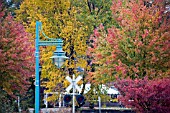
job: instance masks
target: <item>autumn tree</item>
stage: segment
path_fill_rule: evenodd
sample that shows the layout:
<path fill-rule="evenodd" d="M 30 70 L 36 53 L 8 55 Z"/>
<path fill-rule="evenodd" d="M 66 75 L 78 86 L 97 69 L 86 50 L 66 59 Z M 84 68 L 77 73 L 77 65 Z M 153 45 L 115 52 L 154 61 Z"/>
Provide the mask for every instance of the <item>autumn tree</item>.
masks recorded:
<path fill-rule="evenodd" d="M 73 1 L 72 2 L 73 6 L 74 6 L 78 13 L 76 15 L 77 20 L 83 23 L 84 23 L 85 27 L 86 25 L 88 29 L 86 31 L 87 36 L 88 40 L 87 41 L 87 45 L 89 45 L 90 41 L 89 39 L 91 34 L 93 33 L 94 29 L 96 29 L 101 23 L 104 27 L 104 29 L 106 29 L 112 26 L 115 22 L 114 18 L 112 18 L 113 15 L 111 9 L 110 9 L 112 2 L 112 0 L 92 0 L 81 0 L 81 3 L 80 0 L 75 0 Z M 102 96 L 104 96 L 101 92 L 100 88 L 102 84 L 100 84 L 96 85 L 95 82 L 90 82 L 91 86 L 91 90 L 86 94 L 86 98 L 89 100 L 93 100 L 98 98 L 98 96 L 104 97 Z M 82 93 L 83 95 L 83 91 L 85 88 L 85 84 L 90 81 L 89 80 L 88 78 L 87 80 L 88 74 L 87 72 L 93 68 L 93 66 L 91 66 L 91 58 L 86 54 L 87 55 L 83 56 L 87 61 L 88 66 L 85 69 L 84 75 L 83 78 L 83 88 Z M 93 93 L 94 89 L 95 89 L 97 93 Z M 93 79 L 92 77 L 91 79 Z"/>
<path fill-rule="evenodd" d="M 89 47 L 88 54 L 93 58 L 93 62 L 97 65 L 93 74 L 93 75 L 98 76 L 111 76 L 123 78 L 129 77 L 134 79 L 135 78 L 144 78 L 142 77 L 147 76 L 150 78 L 160 77 L 164 77 L 169 75 L 169 51 L 168 49 L 170 45 L 169 42 L 170 37 L 169 36 L 169 20 L 167 17 L 168 13 L 162 13 L 165 11 L 163 5 L 159 2 L 160 4 L 154 2 L 151 7 L 146 7 L 143 1 L 130 1 L 132 2 L 125 1 L 118 1 L 113 2 L 112 10 L 114 15 L 114 17 L 117 21 L 119 26 L 116 27 L 114 26 L 106 31 L 104 31 L 102 26 L 97 28 L 94 32 L 94 35 L 91 36 L 91 40 L 93 40 L 92 47 Z"/>
<path fill-rule="evenodd" d="M 0 89 L 2 93 L 1 97 L 2 103 L 3 101 L 3 106 L 5 110 L 2 112 L 10 112 L 10 110 L 13 110 L 12 103 L 14 103 L 14 97 L 21 95 L 22 95 L 26 92 L 29 85 L 28 79 L 33 75 L 34 70 L 34 56 L 33 51 L 34 53 L 34 48 L 32 47 L 32 43 L 29 39 L 28 37 L 30 36 L 25 30 L 22 24 L 18 23 L 19 22 L 14 21 L 12 16 L 8 14 L 4 11 L 2 3 L 0 3 L 0 53 L 0 58 L 1 56 L 0 63 Z"/>
<path fill-rule="evenodd" d="M 92 63 L 95 65 L 95 69 L 93 72 L 89 72 L 89 76 L 88 79 L 94 82 L 99 83 L 105 83 L 112 82 L 116 80 L 119 80 L 116 85 L 122 95 L 121 101 L 126 105 L 134 108 L 140 112 L 147 112 L 149 113 L 155 111 L 154 107 L 159 108 L 159 112 L 168 112 L 168 104 L 169 98 L 163 98 L 167 96 L 165 93 L 169 94 L 168 90 L 169 86 L 169 79 L 170 55 L 169 51 L 170 43 L 169 44 L 170 36 L 170 26 L 169 13 L 165 9 L 165 2 L 161 1 L 155 1 L 152 3 L 142 1 L 144 0 L 132 1 L 124 1 L 118 0 L 113 2 L 112 9 L 114 17 L 118 23 L 117 26 L 114 26 L 106 31 L 105 31 L 103 26 L 99 26 L 98 28 L 94 30 L 94 34 L 90 38 L 92 41 L 91 45 L 88 49 L 87 53 L 93 59 Z M 159 91 L 164 92 L 164 93 L 159 94 Z M 152 104 L 155 105 L 153 108 Z M 146 93 L 150 91 L 150 93 Z M 159 85 L 162 84 L 163 86 Z"/>
<path fill-rule="evenodd" d="M 81 0 L 81 3 L 80 0 L 75 0 L 73 1 L 72 2 L 73 6 L 75 6 L 75 7 L 78 12 L 77 16 L 76 14 L 78 20 L 82 22 L 87 26 L 88 26 L 87 33 L 88 33 L 88 37 L 92 34 L 94 29 L 96 28 L 101 24 L 103 24 L 105 28 L 107 28 L 111 27 L 114 23 L 115 22 L 113 18 L 111 17 L 113 16 L 112 12 L 110 8 L 112 4 L 112 0 L 108 0 L 102 1 L 104 0 L 99 1 L 93 0 Z"/>
<path fill-rule="evenodd" d="M 43 82 L 45 87 L 47 87 L 49 92 L 53 92 L 57 91 L 58 92 L 63 91 L 64 87 L 68 86 L 68 82 L 65 79 L 66 76 L 74 74 L 77 76 L 78 74 L 76 70 L 77 67 L 86 68 L 87 63 L 85 59 L 84 61 L 83 57 L 86 53 L 87 44 L 86 46 L 87 35 L 85 31 L 87 30 L 87 26 L 82 23 L 83 22 L 77 21 L 76 16 L 77 12 L 69 0 L 57 0 L 59 1 L 53 0 L 49 1 L 43 0 L 44 1 L 34 0 L 24 0 L 21 5 L 19 10 L 16 11 L 17 15 L 16 17 L 18 21 L 22 22 L 25 25 L 26 29 L 29 33 L 33 34 L 33 37 L 29 37 L 32 39 L 35 39 L 35 23 L 37 20 L 42 22 L 43 27 L 42 29 L 44 33 L 47 36 L 51 38 L 61 38 L 65 41 L 64 42 L 63 48 L 69 58 L 70 59 L 65 62 L 65 68 L 63 69 L 59 69 L 55 67 L 50 58 L 52 56 L 52 52 L 54 52 L 56 48 L 54 47 L 44 47 L 40 48 L 41 52 L 41 59 L 40 57 L 42 68 L 42 72 L 41 77 L 42 79 L 46 78 L 46 82 L 47 83 Z M 47 40 L 42 34 L 41 35 L 41 40 Z"/>

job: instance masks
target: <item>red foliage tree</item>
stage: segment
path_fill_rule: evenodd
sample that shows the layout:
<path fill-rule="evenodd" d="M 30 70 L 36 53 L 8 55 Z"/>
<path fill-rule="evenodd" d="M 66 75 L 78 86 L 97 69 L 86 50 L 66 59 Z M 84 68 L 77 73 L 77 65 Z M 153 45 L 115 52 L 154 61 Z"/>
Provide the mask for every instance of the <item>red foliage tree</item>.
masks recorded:
<path fill-rule="evenodd" d="M 21 24 L 14 21 L 12 16 L 8 15 L 7 16 L 3 10 L 2 5 L 1 3 L 0 5 L 0 84 L 1 82 L 0 87 L 11 95 L 13 95 L 16 93 L 21 93 L 25 92 L 26 88 L 27 88 L 28 82 L 27 82 L 30 76 L 31 77 L 34 71 L 34 57 L 33 53 L 34 53 L 33 41 L 29 41 L 29 34 L 27 33 L 26 32 L 24 28 Z"/>
<path fill-rule="evenodd" d="M 165 77 L 169 77 L 170 73 L 170 50 L 169 52 L 170 44 L 170 20 L 169 15 L 170 12 L 166 12 L 165 5 L 165 1 L 161 0 L 156 0 L 152 3 L 144 2 L 146 0 L 113 0 L 113 7 L 112 5 L 113 16 L 117 22 L 117 25 L 105 31 L 100 26 L 96 29 L 91 37 L 92 43 L 88 50 L 88 54 L 92 59 L 92 63 L 94 64 L 95 70 L 89 74 L 88 79 L 99 83 L 103 81 L 106 83 L 112 81 L 110 78 L 118 78 L 117 87 L 121 93 L 120 101 L 121 101 L 127 106 L 135 108 L 137 112 L 145 113 L 169 113 L 170 111 L 169 94 L 170 96 L 170 79 Z"/>
<path fill-rule="evenodd" d="M 95 72 L 92 74 L 96 76 L 101 75 L 118 77 L 125 78 L 129 76 L 134 79 L 135 78 L 142 78 L 147 76 L 151 79 L 157 77 L 162 77 L 169 76 L 170 72 L 170 59 L 169 61 L 170 53 L 169 49 L 170 45 L 170 25 L 169 12 L 165 13 L 165 7 L 163 3 L 159 0 L 153 2 L 150 6 L 144 5 L 143 0 L 133 1 L 124 1 L 118 0 L 113 2 L 112 10 L 114 17 L 118 24 L 107 30 L 106 32 L 100 27 L 93 32 L 95 33 L 91 36 L 91 40 L 93 40 L 92 47 L 89 46 L 88 53 L 93 59 L 92 63 L 96 64 Z"/>
<path fill-rule="evenodd" d="M 119 98 L 123 104 L 127 106 L 128 107 L 135 108 L 136 111 L 142 113 L 169 113 L 170 111 L 170 78 L 166 78 L 153 80 L 149 80 L 148 78 L 143 78 L 145 79 L 136 79 L 134 80 L 130 79 L 118 80 L 115 85 L 118 89 L 122 95 Z"/>

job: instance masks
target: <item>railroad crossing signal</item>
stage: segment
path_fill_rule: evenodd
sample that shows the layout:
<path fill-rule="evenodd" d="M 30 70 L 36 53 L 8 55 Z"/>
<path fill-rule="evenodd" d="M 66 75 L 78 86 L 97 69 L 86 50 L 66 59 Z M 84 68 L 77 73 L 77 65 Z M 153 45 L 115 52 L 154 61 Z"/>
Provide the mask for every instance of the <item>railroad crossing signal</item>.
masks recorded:
<path fill-rule="evenodd" d="M 68 92 L 73 88 L 73 95 L 72 93 L 73 97 L 73 108 L 72 113 L 75 113 L 75 101 L 74 103 L 75 97 L 75 89 L 77 89 L 80 93 L 81 89 L 77 84 L 77 82 L 81 80 L 82 78 L 83 77 L 79 76 L 75 79 L 75 75 L 73 73 L 73 79 L 72 79 L 68 76 L 65 78 L 71 83 L 66 89 L 67 93 Z"/>
<path fill-rule="evenodd" d="M 74 86 L 76 90 L 77 89 L 80 93 L 81 92 L 81 88 L 76 84 L 83 78 L 80 76 L 78 76 L 74 81 L 74 76 L 72 80 L 68 75 L 66 78 L 71 84 L 66 88 L 66 91 L 69 92 Z"/>

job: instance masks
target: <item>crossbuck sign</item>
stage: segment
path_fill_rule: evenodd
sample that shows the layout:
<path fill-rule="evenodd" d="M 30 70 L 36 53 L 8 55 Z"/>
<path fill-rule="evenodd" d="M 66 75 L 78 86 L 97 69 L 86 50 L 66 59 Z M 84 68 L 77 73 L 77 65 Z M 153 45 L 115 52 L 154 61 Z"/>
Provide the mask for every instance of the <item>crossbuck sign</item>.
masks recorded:
<path fill-rule="evenodd" d="M 78 81 L 79 81 L 83 78 L 80 76 L 78 76 L 75 80 L 75 75 L 73 75 L 73 79 L 72 79 L 68 76 L 65 78 L 71 83 L 66 89 L 66 91 L 69 92 L 73 87 L 79 91 L 80 92 L 81 92 L 81 88 L 77 85 Z"/>
<path fill-rule="evenodd" d="M 73 97 L 73 108 L 72 113 L 75 113 L 75 100 L 74 102 L 75 98 L 75 90 L 76 88 L 79 92 L 80 93 L 81 92 L 81 88 L 77 85 L 77 82 L 81 80 L 82 78 L 83 77 L 79 76 L 75 79 L 75 77 L 74 73 L 72 77 L 74 78 L 72 79 L 68 76 L 65 78 L 71 83 L 66 89 L 66 90 L 69 94 L 69 92 L 73 87 L 73 95 L 72 93 Z"/>

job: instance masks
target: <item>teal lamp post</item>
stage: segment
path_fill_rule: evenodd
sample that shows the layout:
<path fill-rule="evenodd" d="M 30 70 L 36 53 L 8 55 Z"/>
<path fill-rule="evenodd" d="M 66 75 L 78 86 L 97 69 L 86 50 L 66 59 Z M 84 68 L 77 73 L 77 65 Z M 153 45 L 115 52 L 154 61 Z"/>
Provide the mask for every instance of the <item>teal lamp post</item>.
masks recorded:
<path fill-rule="evenodd" d="M 40 79 L 39 70 L 40 72 L 39 67 L 39 47 L 42 46 L 56 46 L 56 50 L 51 58 L 52 58 L 53 61 L 55 65 L 59 68 L 62 66 L 66 58 L 67 59 L 69 58 L 65 56 L 65 52 L 62 50 L 63 40 L 61 39 L 56 39 L 47 37 L 43 31 L 42 30 L 42 23 L 38 21 L 36 21 L 36 31 L 35 48 L 35 113 L 39 113 L 40 107 Z M 44 41 L 40 40 L 40 33 L 42 33 L 42 35 L 47 39 Z"/>

